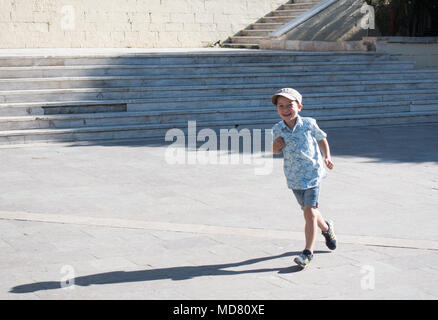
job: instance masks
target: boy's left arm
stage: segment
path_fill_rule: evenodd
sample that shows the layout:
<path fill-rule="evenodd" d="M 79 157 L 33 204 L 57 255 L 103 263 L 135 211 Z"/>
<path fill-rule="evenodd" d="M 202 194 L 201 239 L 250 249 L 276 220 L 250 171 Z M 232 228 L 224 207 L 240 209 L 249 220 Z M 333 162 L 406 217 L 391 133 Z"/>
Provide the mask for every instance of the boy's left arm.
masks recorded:
<path fill-rule="evenodd" d="M 326 138 L 323 139 L 318 141 L 318 144 L 324 155 L 324 161 L 327 167 L 331 170 L 334 168 L 334 164 L 331 159 L 330 148 L 328 142 Z"/>

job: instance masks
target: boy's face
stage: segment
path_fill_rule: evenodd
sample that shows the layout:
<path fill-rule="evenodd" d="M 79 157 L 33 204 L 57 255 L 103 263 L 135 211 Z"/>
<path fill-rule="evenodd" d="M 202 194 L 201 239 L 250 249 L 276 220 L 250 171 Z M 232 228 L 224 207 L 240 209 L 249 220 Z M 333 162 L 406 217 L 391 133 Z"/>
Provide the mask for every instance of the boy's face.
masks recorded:
<path fill-rule="evenodd" d="M 280 95 L 277 99 L 277 111 L 279 115 L 283 120 L 288 121 L 293 120 L 297 117 L 299 112 L 301 111 L 302 105 L 299 105 L 298 101 L 294 100 L 291 100 Z"/>

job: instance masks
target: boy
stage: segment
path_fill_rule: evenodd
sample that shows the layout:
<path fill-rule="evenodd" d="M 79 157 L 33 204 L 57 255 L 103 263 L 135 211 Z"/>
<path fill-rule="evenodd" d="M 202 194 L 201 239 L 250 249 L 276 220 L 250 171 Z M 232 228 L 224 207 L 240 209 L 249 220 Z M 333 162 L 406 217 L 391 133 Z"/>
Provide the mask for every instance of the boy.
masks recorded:
<path fill-rule="evenodd" d="M 313 249 L 316 237 L 317 225 L 321 230 L 326 240 L 326 244 L 330 250 L 336 249 L 336 239 L 333 227 L 333 222 L 324 220 L 317 208 L 321 180 L 326 176 L 323 161 L 330 170 L 334 168 L 334 164 L 331 159 L 330 150 L 326 138 L 327 134 L 318 127 L 315 119 L 304 117 L 298 115 L 302 108 L 302 97 L 299 92 L 291 88 L 283 88 L 272 96 L 272 103 L 276 105 L 277 111 L 282 121 L 273 126 L 273 154 L 279 154 L 283 151 L 284 161 L 284 171 L 287 181 L 288 188 L 292 190 L 303 211 L 305 220 L 305 237 L 306 243 L 305 250 L 293 261 L 303 268 L 307 266 L 313 258 Z M 324 155 L 324 160 L 320 152 L 320 148 Z"/>

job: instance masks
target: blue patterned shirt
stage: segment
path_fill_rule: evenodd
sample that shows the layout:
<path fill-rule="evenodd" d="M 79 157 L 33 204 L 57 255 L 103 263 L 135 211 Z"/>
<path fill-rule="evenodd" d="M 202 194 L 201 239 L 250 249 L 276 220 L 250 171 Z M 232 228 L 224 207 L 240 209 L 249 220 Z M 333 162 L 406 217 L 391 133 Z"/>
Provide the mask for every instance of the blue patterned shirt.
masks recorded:
<path fill-rule="evenodd" d="M 323 178 L 327 175 L 326 171 L 324 167 L 324 162 L 317 142 L 327 137 L 327 134 L 318 127 L 315 119 L 308 117 L 298 117 L 295 125 L 292 131 L 282 120 L 273 126 L 272 130 L 274 142 L 280 136 L 284 138 L 285 146 L 282 150 L 284 159 L 284 171 L 287 181 L 288 188 L 302 190 L 318 186 Z"/>

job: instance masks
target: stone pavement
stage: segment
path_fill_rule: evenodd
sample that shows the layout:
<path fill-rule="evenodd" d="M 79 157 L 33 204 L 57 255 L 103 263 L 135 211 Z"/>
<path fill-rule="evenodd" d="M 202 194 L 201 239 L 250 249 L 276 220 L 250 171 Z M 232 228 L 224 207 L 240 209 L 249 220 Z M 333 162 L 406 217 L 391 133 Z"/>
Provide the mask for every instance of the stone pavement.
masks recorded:
<path fill-rule="evenodd" d="M 293 264 L 293 258 L 304 246 L 304 220 L 292 193 L 287 189 L 282 170 L 282 158 L 274 158 L 272 172 L 265 175 L 255 175 L 256 161 L 249 164 L 170 164 L 165 161 L 167 145 L 149 145 L 140 141 L 127 142 L 6 146 L 0 149 L 0 299 L 7 299 L 336 299 L 436 299 L 438 295 L 438 243 L 436 210 L 438 199 L 438 123 L 410 126 L 327 129 L 335 166 L 322 185 L 320 207 L 323 216 L 334 220 L 339 243 L 338 249 L 330 253 L 319 234 L 314 262 L 303 272 Z"/>

